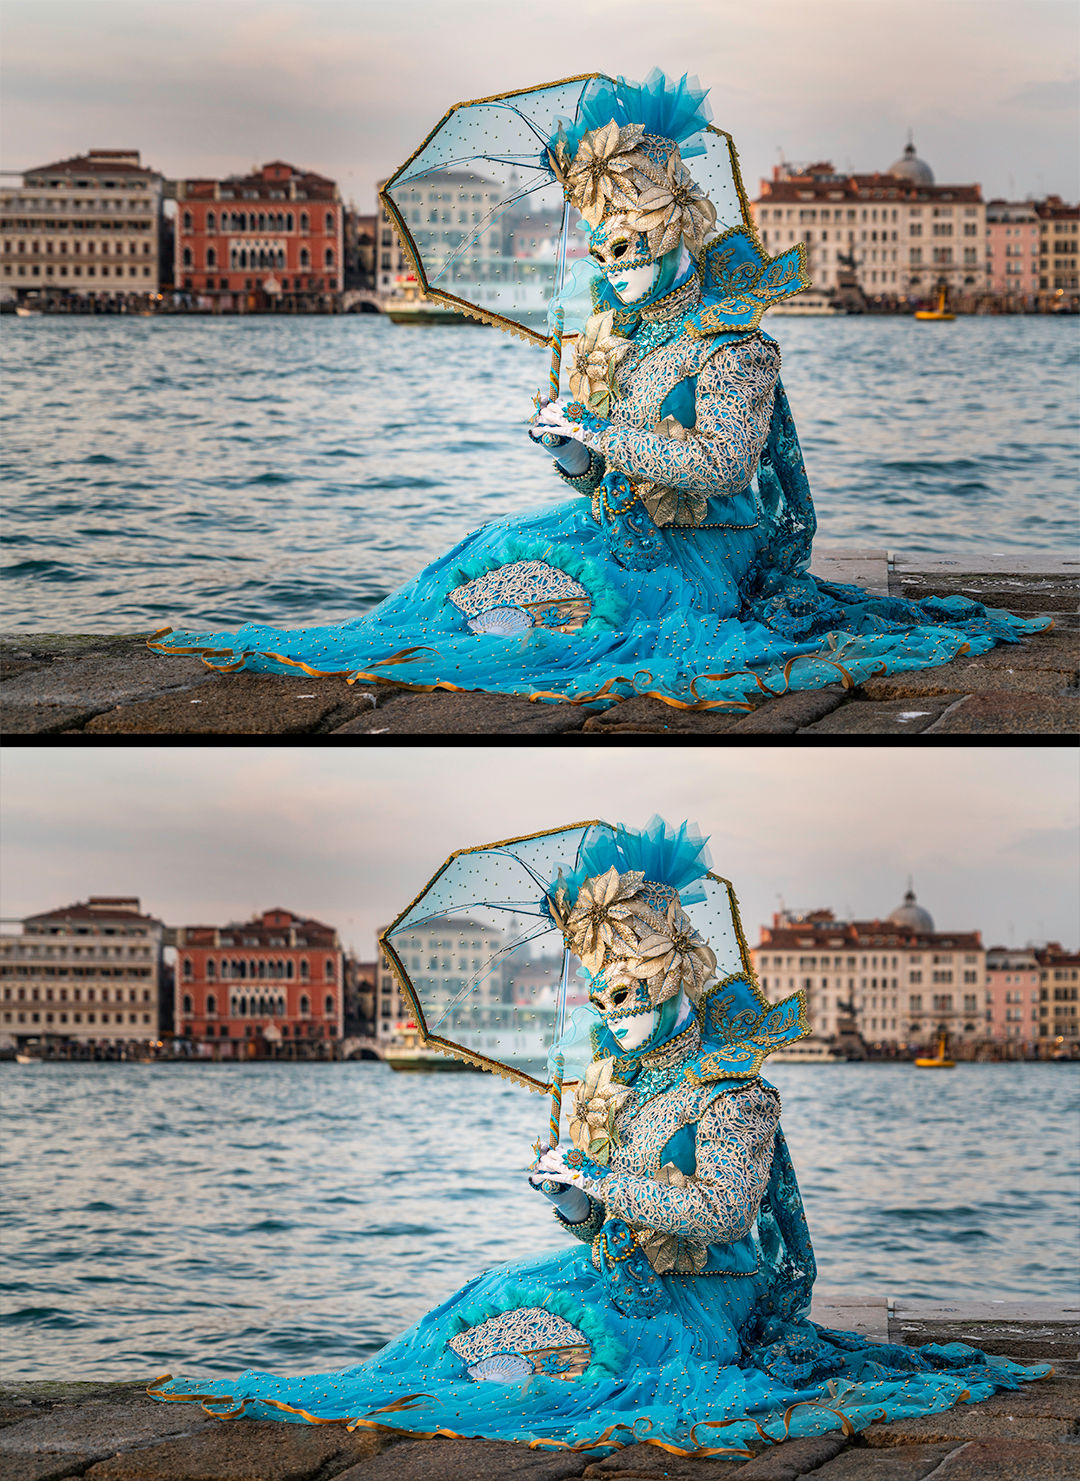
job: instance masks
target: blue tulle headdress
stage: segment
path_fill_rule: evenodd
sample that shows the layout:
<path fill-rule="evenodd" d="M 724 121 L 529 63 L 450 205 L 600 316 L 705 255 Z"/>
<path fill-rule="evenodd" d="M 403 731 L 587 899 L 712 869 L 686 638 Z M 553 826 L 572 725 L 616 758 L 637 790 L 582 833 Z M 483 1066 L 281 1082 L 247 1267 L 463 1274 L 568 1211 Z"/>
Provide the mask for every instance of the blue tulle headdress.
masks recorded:
<path fill-rule="evenodd" d="M 665 886 L 677 892 L 683 906 L 702 901 L 705 893 L 693 887 L 709 872 L 712 860 L 704 837 L 695 824 L 684 821 L 674 828 L 655 814 L 643 830 L 632 830 L 620 825 L 611 832 L 598 832 L 586 839 L 575 867 L 560 876 L 572 901 L 586 880 L 603 874 L 613 867 L 621 874 L 633 871 L 641 872 L 648 882 Z"/>
<path fill-rule="evenodd" d="M 706 148 L 701 137 L 713 116 L 707 100 L 708 90 L 701 88 L 697 78 L 684 74 L 678 81 L 669 80 L 660 69 L 653 67 L 643 83 L 631 82 L 621 76 L 614 80 L 606 77 L 597 77 L 582 96 L 577 121 L 564 123 L 563 132 L 570 154 L 575 153 L 585 133 L 614 121 L 619 127 L 640 125 L 645 133 L 677 144 L 683 159 L 703 154 Z"/>

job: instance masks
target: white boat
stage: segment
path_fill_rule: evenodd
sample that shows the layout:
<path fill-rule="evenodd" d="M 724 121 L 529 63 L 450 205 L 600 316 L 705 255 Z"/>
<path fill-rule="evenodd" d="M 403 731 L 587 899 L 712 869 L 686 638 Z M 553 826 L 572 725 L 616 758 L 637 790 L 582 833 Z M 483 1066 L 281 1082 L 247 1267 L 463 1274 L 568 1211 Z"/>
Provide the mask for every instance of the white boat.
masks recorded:
<path fill-rule="evenodd" d="M 788 1048 L 774 1052 L 770 1057 L 771 1062 L 815 1064 L 840 1063 L 843 1058 L 830 1050 L 827 1045 L 819 1041 L 805 1040 L 795 1043 Z"/>
<path fill-rule="evenodd" d="M 843 316 L 844 312 L 825 292 L 806 291 L 780 303 L 767 311 L 770 315 L 834 317 Z"/>
<path fill-rule="evenodd" d="M 400 1072 L 436 1073 L 443 1072 L 481 1072 L 478 1066 L 455 1057 L 427 1049 L 396 1048 L 384 1051 L 382 1058 L 392 1070 Z"/>
<path fill-rule="evenodd" d="M 27 317 L 36 316 L 42 314 L 43 310 L 39 308 L 29 307 L 22 305 L 17 305 L 15 309 L 16 316 L 21 317 Z"/>

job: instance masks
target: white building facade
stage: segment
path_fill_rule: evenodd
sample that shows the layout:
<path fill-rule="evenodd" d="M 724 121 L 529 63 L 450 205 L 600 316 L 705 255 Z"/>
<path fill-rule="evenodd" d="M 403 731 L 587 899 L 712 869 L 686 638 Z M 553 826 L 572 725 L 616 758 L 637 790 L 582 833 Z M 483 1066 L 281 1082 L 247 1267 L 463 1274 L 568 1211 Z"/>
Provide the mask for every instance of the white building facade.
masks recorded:
<path fill-rule="evenodd" d="M 774 1002 L 799 989 L 806 992 L 813 1033 L 828 1039 L 837 1033 L 848 1004 L 853 1005 L 857 1028 L 868 1045 L 902 1047 L 929 1044 L 941 1033 L 964 1040 L 986 1039 L 990 1034 L 985 985 L 985 952 L 979 932 L 938 933 L 910 889 L 903 903 L 886 921 L 840 922 L 828 909 L 797 915 L 785 912 L 775 916 L 772 927 L 762 927 L 761 941 L 752 954 L 762 989 Z"/>
<path fill-rule="evenodd" d="M 92 896 L 88 901 L 25 919 L 20 933 L 0 935 L 0 1036 L 18 1045 L 34 1039 L 54 1048 L 119 1050 L 152 1043 L 160 1038 L 159 987 L 162 965 L 163 923 L 142 913 L 137 898 Z"/>
<path fill-rule="evenodd" d="M 11 299 L 76 297 L 104 300 L 156 294 L 159 283 L 159 235 L 163 181 L 158 174 L 142 165 L 138 151 L 91 150 L 86 154 L 5 178 L 0 184 L 0 298 Z"/>
<path fill-rule="evenodd" d="M 936 185 L 932 171 L 910 146 L 887 171 L 865 175 L 836 171 L 829 161 L 805 166 L 777 165 L 772 181 L 764 181 L 752 208 L 762 243 L 773 256 L 798 241 L 805 244 L 812 287 L 827 293 L 854 282 L 867 298 L 903 299 L 929 296 L 942 281 L 951 293 L 969 297 L 987 291 L 986 208 L 979 185 Z"/>

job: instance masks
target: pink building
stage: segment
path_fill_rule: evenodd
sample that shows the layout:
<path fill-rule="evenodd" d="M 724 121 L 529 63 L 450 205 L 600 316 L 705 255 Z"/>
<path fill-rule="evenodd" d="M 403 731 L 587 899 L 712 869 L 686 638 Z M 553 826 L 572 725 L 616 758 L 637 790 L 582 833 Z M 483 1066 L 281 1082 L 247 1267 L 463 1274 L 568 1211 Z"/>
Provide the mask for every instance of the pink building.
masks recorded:
<path fill-rule="evenodd" d="M 1038 1035 L 1040 979 L 1040 966 L 1033 950 L 1010 950 L 1003 947 L 993 947 L 988 950 L 986 960 L 986 997 L 990 1020 L 989 1036 L 995 1041 L 1014 1044 L 1019 1048 L 1029 1049 L 1035 1045 Z"/>
<path fill-rule="evenodd" d="M 1033 308 L 1039 291 L 1040 259 L 1040 220 L 1034 203 L 992 200 L 986 206 L 986 250 L 987 280 L 990 291 L 1027 308 Z"/>

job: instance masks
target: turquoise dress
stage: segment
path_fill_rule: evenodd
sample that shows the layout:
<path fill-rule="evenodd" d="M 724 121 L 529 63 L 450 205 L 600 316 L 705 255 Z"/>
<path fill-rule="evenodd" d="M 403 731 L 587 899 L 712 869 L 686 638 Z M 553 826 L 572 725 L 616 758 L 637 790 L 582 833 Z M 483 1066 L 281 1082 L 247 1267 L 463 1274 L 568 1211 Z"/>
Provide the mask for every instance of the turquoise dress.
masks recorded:
<path fill-rule="evenodd" d="M 343 1371 L 288 1379 L 252 1370 L 232 1380 L 173 1379 L 149 1390 L 159 1400 L 200 1401 L 210 1414 L 393 1430 L 419 1436 L 480 1437 L 598 1453 L 644 1440 L 684 1454 L 749 1454 L 751 1446 L 840 1429 L 852 1434 L 873 1423 L 943 1410 L 1046 1375 L 1049 1366 L 1023 1367 L 956 1342 L 908 1349 L 821 1327 L 807 1318 L 816 1268 L 798 1187 L 779 1123 L 779 1096 L 759 1075 L 739 1066 L 760 1061 L 760 1043 L 732 1045 L 720 1019 L 735 1020 L 740 990 L 752 1001 L 747 984 L 726 982 L 686 1027 L 662 1045 L 616 1058 L 614 1076 L 622 1087 L 609 1165 L 575 1153 L 590 1207 L 581 1223 L 563 1225 L 563 1248 L 482 1273 L 366 1362 Z"/>
<path fill-rule="evenodd" d="M 798 438 L 779 376 L 780 350 L 758 325 L 771 297 L 784 297 L 791 285 L 769 289 L 761 251 L 746 232 L 736 230 L 707 249 L 691 281 L 639 313 L 599 300 L 630 347 L 615 367 L 607 416 L 573 407 L 591 452 L 588 470 L 565 480 L 574 498 L 478 529 L 369 612 L 343 624 L 287 631 L 249 623 L 235 632 L 166 632 L 150 642 L 156 652 L 200 652 L 214 668 L 340 675 L 364 685 L 386 682 L 418 689 L 488 690 L 601 707 L 644 693 L 678 706 L 751 708 L 765 696 L 942 664 L 963 653 L 976 655 L 1047 627 L 1049 619 L 1023 620 L 959 596 L 912 601 L 879 597 L 807 574 L 816 520 Z"/>

